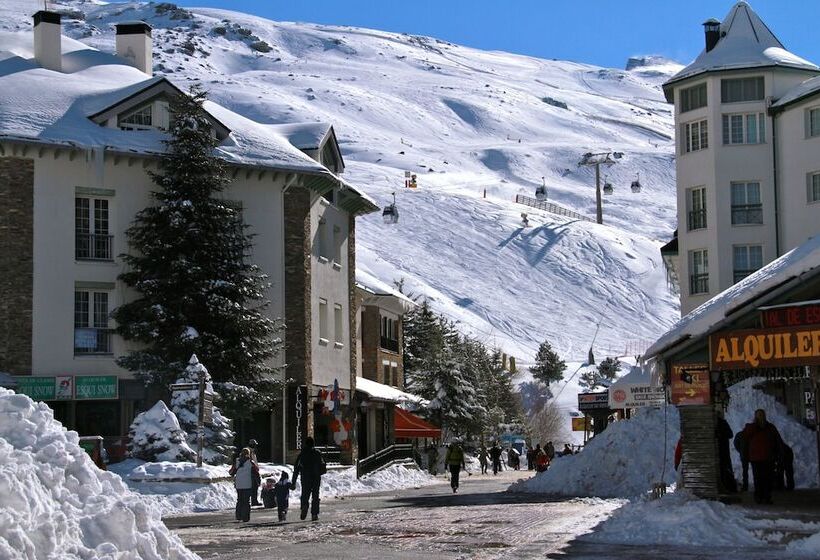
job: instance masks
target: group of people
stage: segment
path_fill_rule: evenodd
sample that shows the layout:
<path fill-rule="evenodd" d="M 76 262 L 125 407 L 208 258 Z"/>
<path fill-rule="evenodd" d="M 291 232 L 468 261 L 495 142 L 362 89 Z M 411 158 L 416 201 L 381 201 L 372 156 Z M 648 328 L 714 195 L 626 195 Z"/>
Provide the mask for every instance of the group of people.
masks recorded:
<path fill-rule="evenodd" d="M 718 445 L 718 463 L 720 484 L 724 491 L 731 493 L 738 491 L 731 458 L 730 447 L 732 442 L 740 457 L 742 470 L 742 479 L 741 492 L 749 491 L 749 466 L 752 471 L 755 502 L 759 504 L 772 504 L 772 489 L 793 490 L 795 486 L 794 477 L 794 454 L 790 446 L 784 442 L 777 428 L 767 420 L 765 409 L 755 410 L 753 421 L 745 425 L 742 431 L 735 434 L 721 412 L 717 415 L 716 434 Z M 682 439 L 678 441 L 675 453 L 675 468 L 679 468 L 685 443 Z"/>
<path fill-rule="evenodd" d="M 279 521 L 286 522 L 290 492 L 295 488 L 300 476 L 302 477 L 300 519 L 305 520 L 309 510 L 313 521 L 318 520 L 320 501 L 319 496 L 322 476 L 326 473 L 327 467 L 321 452 L 316 449 L 313 438 L 306 437 L 304 447 L 295 462 L 292 482 L 286 470 L 281 473 L 278 481 L 272 484 L 268 482 L 262 490 L 262 498 L 265 507 L 276 507 Z M 235 512 L 236 519 L 241 522 L 249 522 L 251 507 L 263 505 L 259 501 L 259 488 L 261 484 L 261 475 L 256 454 L 257 442 L 250 439 L 248 446 L 242 449 L 233 463 L 229 473 L 234 479 L 234 483 L 237 493 L 237 500 Z"/>

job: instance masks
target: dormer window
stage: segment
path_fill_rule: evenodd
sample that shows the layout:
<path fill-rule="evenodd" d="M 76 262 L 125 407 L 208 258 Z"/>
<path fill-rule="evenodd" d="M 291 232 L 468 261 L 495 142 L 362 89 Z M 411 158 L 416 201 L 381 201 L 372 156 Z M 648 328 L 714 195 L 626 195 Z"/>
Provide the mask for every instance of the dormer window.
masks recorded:
<path fill-rule="evenodd" d="M 154 128 L 152 114 L 152 105 L 147 105 L 129 114 L 119 117 L 118 122 L 119 128 L 123 130 L 149 130 Z"/>

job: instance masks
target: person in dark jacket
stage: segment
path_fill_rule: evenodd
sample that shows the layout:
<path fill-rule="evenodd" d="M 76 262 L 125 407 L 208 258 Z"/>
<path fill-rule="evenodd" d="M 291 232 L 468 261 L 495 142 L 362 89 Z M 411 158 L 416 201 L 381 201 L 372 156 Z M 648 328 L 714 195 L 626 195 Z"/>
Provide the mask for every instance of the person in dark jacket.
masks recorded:
<path fill-rule="evenodd" d="M 321 453 L 316 449 L 313 437 L 306 437 L 304 444 L 304 448 L 296 459 L 294 469 L 293 486 L 297 483 L 300 473 L 302 477 L 301 498 L 301 510 L 300 519 L 306 520 L 309 506 L 312 521 L 318 520 L 320 501 L 319 495 L 322 475 L 326 474 L 326 465 Z"/>
<path fill-rule="evenodd" d="M 742 485 L 741 490 L 744 492 L 748 491 L 748 476 L 749 470 L 748 447 L 743 431 L 739 431 L 734 438 L 734 446 L 740 456 L 742 471 Z"/>
<path fill-rule="evenodd" d="M 261 478 L 258 474 L 252 479 L 251 498 L 251 506 L 258 506 L 262 505 L 259 501 L 259 488 L 261 484 Z M 258 465 L 258 459 L 257 454 L 258 442 L 254 439 L 250 439 L 247 446 L 251 452 L 251 460 Z"/>
<path fill-rule="evenodd" d="M 290 483 L 289 477 L 287 472 L 282 472 L 280 479 L 276 484 L 274 488 L 275 499 L 276 503 L 278 518 L 280 522 L 286 521 L 289 503 L 289 498 L 290 492 L 293 488 L 293 484 Z"/>
<path fill-rule="evenodd" d="M 734 476 L 730 452 L 730 443 L 734 434 L 730 426 L 726 420 L 722 412 L 718 412 L 716 427 L 716 434 L 718 442 L 718 450 L 720 481 L 724 491 L 732 493 L 737 492 L 737 484 Z"/>
<path fill-rule="evenodd" d="M 781 452 L 777 462 L 775 476 L 775 488 L 779 490 L 785 489 L 790 491 L 795 489 L 794 474 L 794 454 L 791 447 L 781 440 Z M 784 483 L 785 476 L 785 485 Z"/>
<path fill-rule="evenodd" d="M 451 475 L 451 486 L 454 494 L 457 492 L 459 485 L 459 476 L 462 469 L 466 471 L 465 454 L 458 442 L 452 442 L 449 446 L 445 456 L 445 464 Z"/>
<path fill-rule="evenodd" d="M 535 454 L 534 449 L 530 446 L 528 446 L 526 451 L 527 469 L 530 470 L 534 470 L 534 458 Z"/>
<path fill-rule="evenodd" d="M 488 451 L 483 443 L 479 450 L 478 456 L 480 464 L 481 470 L 481 474 L 486 474 L 488 469 Z"/>
<path fill-rule="evenodd" d="M 748 448 L 748 457 L 752 467 L 755 501 L 759 504 L 772 504 L 772 499 L 771 495 L 773 479 L 774 464 L 779 454 L 781 438 L 779 433 L 775 426 L 767 421 L 764 409 L 757 409 L 755 413 L 754 422 L 747 424 L 743 432 Z"/>
<path fill-rule="evenodd" d="M 496 441 L 489 451 L 493 466 L 494 475 L 497 475 L 498 472 L 502 470 L 502 466 L 501 459 L 502 451 Z"/>
<path fill-rule="evenodd" d="M 548 441 L 544 448 L 544 452 L 545 452 L 549 460 L 552 461 L 555 457 L 555 449 L 554 445 L 552 441 Z"/>

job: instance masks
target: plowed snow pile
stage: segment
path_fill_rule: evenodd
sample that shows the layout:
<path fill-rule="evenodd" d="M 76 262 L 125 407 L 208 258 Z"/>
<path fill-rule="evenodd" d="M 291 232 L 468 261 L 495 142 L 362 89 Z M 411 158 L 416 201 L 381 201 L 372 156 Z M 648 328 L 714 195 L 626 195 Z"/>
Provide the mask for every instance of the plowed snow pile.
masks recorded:
<path fill-rule="evenodd" d="M 46 405 L 0 388 L 0 559 L 142 559 L 161 560 L 194 559 L 199 557 L 186 549 L 180 540 L 164 526 L 157 511 L 148 507 L 141 498 L 130 492 L 120 478 L 113 474 L 99 471 L 79 445 L 77 433 L 65 430 Z"/>

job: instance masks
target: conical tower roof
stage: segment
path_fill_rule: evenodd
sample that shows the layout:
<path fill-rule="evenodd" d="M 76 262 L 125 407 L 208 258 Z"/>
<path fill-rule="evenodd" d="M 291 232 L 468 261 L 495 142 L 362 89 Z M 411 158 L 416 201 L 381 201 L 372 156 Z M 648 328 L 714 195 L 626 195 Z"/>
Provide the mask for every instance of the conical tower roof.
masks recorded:
<path fill-rule="evenodd" d="M 707 72 L 776 66 L 793 68 L 810 71 L 820 71 L 818 66 L 788 51 L 746 1 L 739 1 L 731 9 L 720 25 L 720 39 L 711 51 L 704 50 L 694 61 L 674 76 L 665 84 L 665 88 L 674 83 Z"/>

